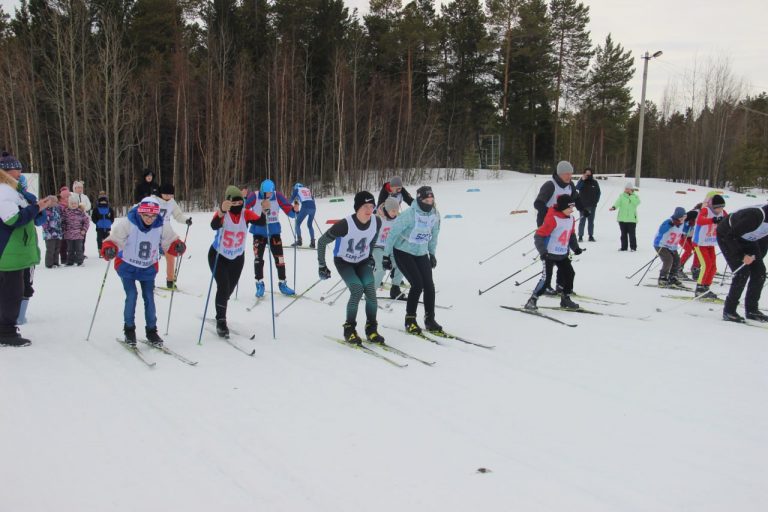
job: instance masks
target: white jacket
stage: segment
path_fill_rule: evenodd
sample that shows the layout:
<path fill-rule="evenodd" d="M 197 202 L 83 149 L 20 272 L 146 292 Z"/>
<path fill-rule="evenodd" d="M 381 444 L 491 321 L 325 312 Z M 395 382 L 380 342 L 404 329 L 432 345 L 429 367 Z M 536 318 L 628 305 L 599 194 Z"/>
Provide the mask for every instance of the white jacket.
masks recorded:
<path fill-rule="evenodd" d="M 163 218 L 165 224 L 168 225 L 172 216 L 178 223 L 185 223 L 187 220 L 174 198 L 168 201 L 163 200 L 162 197 L 156 197 L 160 204 L 161 209 L 160 214 Z"/>

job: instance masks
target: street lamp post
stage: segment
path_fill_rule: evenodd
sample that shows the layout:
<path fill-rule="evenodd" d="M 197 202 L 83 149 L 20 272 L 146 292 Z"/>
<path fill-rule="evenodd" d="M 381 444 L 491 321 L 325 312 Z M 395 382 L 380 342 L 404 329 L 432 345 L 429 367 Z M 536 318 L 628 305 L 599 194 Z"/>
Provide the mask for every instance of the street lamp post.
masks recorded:
<path fill-rule="evenodd" d="M 642 86 L 639 119 L 638 138 L 636 155 L 635 178 L 635 188 L 640 188 L 641 166 L 643 142 L 644 120 L 646 89 L 648 65 L 650 59 L 658 57 L 662 55 L 663 51 L 657 51 L 651 55 L 647 52 L 641 57 L 645 61 L 644 65 Z"/>

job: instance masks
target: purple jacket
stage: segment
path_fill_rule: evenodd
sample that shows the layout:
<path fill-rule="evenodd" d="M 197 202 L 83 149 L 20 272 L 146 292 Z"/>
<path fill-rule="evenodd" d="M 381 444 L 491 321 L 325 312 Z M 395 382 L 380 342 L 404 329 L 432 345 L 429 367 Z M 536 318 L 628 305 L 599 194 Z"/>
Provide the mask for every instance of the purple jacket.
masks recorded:
<path fill-rule="evenodd" d="M 90 224 L 90 220 L 87 214 L 79 208 L 64 208 L 62 212 L 62 222 L 63 236 L 64 240 L 83 240 Z"/>

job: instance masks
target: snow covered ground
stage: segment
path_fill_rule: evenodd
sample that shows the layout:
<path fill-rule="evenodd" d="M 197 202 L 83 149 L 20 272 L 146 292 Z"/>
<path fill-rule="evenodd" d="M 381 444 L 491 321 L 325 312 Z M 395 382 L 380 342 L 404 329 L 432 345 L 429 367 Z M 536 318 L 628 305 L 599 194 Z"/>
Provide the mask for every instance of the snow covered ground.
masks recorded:
<path fill-rule="evenodd" d="M 658 224 L 678 206 L 692 207 L 708 189 L 676 195 L 686 185 L 643 179 L 637 253 L 618 253 L 618 226 L 608 209 L 626 182 L 618 177 L 600 182 L 604 192 L 596 220 L 596 239 L 575 262 L 577 293 L 629 303 L 609 306 L 582 303 L 590 309 L 636 317 L 651 314 L 650 320 L 550 312 L 580 326 L 571 328 L 498 307 L 523 304 L 535 281 L 516 288 L 513 281 L 537 272 L 535 266 L 480 297 L 476 293 L 530 262 L 531 238 L 481 266 L 477 262 L 534 228 L 533 198 L 545 177 L 505 173 L 501 180 L 441 182 L 434 187 L 441 214 L 462 214 L 462 219 L 444 219 L 437 254 L 437 303 L 454 307 L 436 316 L 447 330 L 497 347 L 489 351 L 451 341 L 440 347 L 389 329 L 381 329 L 391 344 L 437 364 L 430 368 L 412 361 L 402 370 L 322 337 L 341 334 L 345 298 L 330 307 L 318 300 L 338 277 L 319 285 L 277 319 L 277 340 L 272 339 L 269 301 L 248 312 L 254 291 L 252 254 L 248 254 L 237 301 L 230 302 L 230 326 L 256 338 L 232 340 L 257 350 L 251 359 L 205 331 L 201 347 L 196 344 L 210 274 L 205 257 L 212 235 L 208 214 L 195 214 L 178 285 L 195 295 L 176 294 L 167 345 L 200 362 L 196 368 L 146 349 L 158 365 L 151 371 L 114 340 L 121 334 L 124 291 L 111 268 L 90 342 L 84 341 L 106 264 L 96 256 L 94 232 L 89 233 L 86 264 L 81 268 L 37 269 L 34 295 L 23 332 L 34 341 L 29 348 L 0 350 L 0 506 L 2 512 L 73 511 L 471 511 L 768 511 L 768 331 L 720 321 L 721 307 L 660 297 L 672 294 L 624 278 L 654 256 L 651 241 Z M 291 283 L 296 262 L 299 292 L 317 280 L 315 252 L 286 250 Z M 350 197 L 340 204 L 319 200 L 319 223 L 351 212 Z M 380 324 L 401 327 L 405 305 L 396 304 L 394 312 L 380 312 Z M 729 192 L 728 209 L 765 201 Z M 160 332 L 165 332 L 169 298 L 157 297 Z M 277 295 L 274 306 L 284 308 L 289 299 Z M 285 245 L 293 240 L 284 219 Z M 528 214 L 509 215 L 516 208 L 528 208 Z M 141 304 L 136 323 L 143 333 Z"/>

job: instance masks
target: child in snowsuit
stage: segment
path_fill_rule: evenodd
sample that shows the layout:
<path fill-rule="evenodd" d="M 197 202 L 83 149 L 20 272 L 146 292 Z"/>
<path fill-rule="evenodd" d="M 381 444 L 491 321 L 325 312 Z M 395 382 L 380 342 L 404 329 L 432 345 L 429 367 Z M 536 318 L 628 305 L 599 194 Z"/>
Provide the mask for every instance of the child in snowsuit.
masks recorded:
<path fill-rule="evenodd" d="M 63 239 L 67 246 L 67 255 L 66 266 L 71 266 L 75 264 L 82 266 L 84 259 L 84 245 L 85 235 L 90 225 L 90 221 L 86 213 L 81 208 L 76 196 L 70 196 L 68 202 L 68 207 L 64 211 L 62 217 Z"/>
<path fill-rule="evenodd" d="M 105 193 L 100 193 L 100 194 L 97 200 L 97 206 L 92 210 L 91 219 L 96 226 L 97 240 L 97 246 L 100 253 L 103 241 L 110 235 L 112 225 L 114 221 L 114 211 L 110 206 L 108 198 Z"/>
<path fill-rule="evenodd" d="M 63 239 L 62 218 L 62 208 L 58 203 L 52 206 L 43 210 L 43 221 L 42 230 L 46 248 L 45 263 L 46 268 L 59 267 L 60 247 Z"/>
<path fill-rule="evenodd" d="M 131 346 L 136 346 L 135 312 L 138 294 L 135 282 L 139 282 L 144 303 L 147 341 L 162 347 L 163 341 L 158 334 L 156 312 L 154 300 L 154 281 L 158 271 L 158 262 L 161 256 L 161 250 L 178 255 L 185 253 L 186 247 L 174 232 L 169 224 L 165 224 L 160 216 L 160 204 L 156 197 L 146 197 L 136 206 L 129 211 L 126 217 L 118 220 L 115 224 L 110 235 L 102 244 L 102 256 L 108 260 L 116 258 L 115 267 L 121 279 L 126 295 L 124 310 L 124 323 L 125 343 Z"/>

